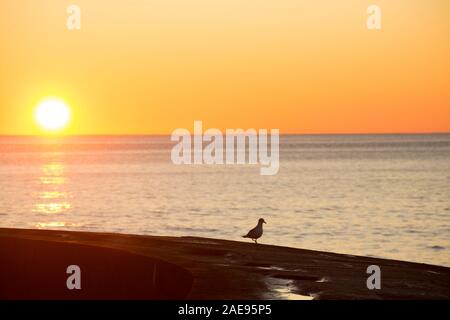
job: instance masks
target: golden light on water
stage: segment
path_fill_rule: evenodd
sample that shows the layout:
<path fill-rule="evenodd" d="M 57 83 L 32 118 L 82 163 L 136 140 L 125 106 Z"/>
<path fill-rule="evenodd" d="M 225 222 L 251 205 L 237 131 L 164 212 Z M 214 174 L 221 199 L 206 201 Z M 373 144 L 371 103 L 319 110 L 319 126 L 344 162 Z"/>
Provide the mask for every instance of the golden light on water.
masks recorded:
<path fill-rule="evenodd" d="M 39 199 L 56 199 L 66 197 L 66 193 L 65 192 L 53 191 L 44 191 L 39 195 Z"/>
<path fill-rule="evenodd" d="M 61 221 L 50 221 L 52 222 L 43 223 L 45 222 L 40 222 L 36 224 L 36 228 L 40 229 L 53 228 L 65 227 L 69 226 L 73 226 L 73 224 Z"/>
<path fill-rule="evenodd" d="M 69 106 L 62 100 L 58 98 L 47 98 L 38 104 L 35 111 L 35 118 L 36 122 L 40 128 L 46 131 L 59 131 L 67 127 L 70 121 L 71 117 L 71 112 Z"/>
<path fill-rule="evenodd" d="M 65 202 L 61 202 L 59 203 L 40 203 L 35 205 L 35 212 L 46 213 L 50 214 L 61 213 L 71 208 L 71 207 L 70 203 Z"/>
<path fill-rule="evenodd" d="M 54 153 L 47 163 L 46 163 L 41 166 L 41 173 L 37 181 L 41 189 L 35 196 L 36 201 L 33 206 L 33 212 L 41 214 L 41 221 L 39 221 L 34 225 L 38 228 L 59 228 L 73 225 L 69 222 L 68 223 L 66 214 L 72 209 L 71 198 L 71 193 L 66 190 L 65 166 L 64 166 L 61 153 Z"/>

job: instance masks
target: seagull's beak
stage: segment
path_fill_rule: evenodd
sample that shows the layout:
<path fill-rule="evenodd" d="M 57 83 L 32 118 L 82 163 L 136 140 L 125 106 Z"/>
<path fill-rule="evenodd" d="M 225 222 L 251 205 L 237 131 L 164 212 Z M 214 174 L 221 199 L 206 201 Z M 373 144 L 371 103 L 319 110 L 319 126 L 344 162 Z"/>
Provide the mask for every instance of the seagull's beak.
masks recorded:
<path fill-rule="evenodd" d="M 263 220 L 263 223 L 266 224 L 266 222 L 267 221 Z"/>

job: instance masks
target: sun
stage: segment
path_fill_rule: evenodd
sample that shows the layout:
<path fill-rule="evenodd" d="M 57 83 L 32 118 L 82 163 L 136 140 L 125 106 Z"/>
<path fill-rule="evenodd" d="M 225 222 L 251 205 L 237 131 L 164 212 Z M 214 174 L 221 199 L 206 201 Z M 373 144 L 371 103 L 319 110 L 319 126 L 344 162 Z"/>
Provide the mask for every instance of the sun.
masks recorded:
<path fill-rule="evenodd" d="M 47 98 L 38 104 L 35 111 L 35 119 L 38 125 L 43 129 L 49 131 L 59 131 L 65 128 L 69 124 L 71 116 L 71 112 L 69 106 L 62 100 L 58 98 Z"/>

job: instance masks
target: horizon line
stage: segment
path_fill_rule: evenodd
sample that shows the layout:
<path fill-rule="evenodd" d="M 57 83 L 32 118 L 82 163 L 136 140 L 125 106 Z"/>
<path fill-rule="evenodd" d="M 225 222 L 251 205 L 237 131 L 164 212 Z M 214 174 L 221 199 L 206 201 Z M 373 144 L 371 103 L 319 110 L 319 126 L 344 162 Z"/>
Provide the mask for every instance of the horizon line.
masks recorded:
<path fill-rule="evenodd" d="M 131 137 L 146 136 L 170 136 L 172 133 L 126 133 L 122 134 L 116 133 L 83 134 L 68 134 L 46 133 L 42 133 L 40 134 L 0 134 L 0 137 L 44 137 L 49 138 L 78 137 L 91 137 L 114 136 L 127 136 Z M 372 133 L 368 132 L 342 133 L 281 133 L 280 131 L 280 136 L 313 136 L 336 135 L 429 135 L 450 134 L 450 131 L 431 131 L 429 132 L 376 132 Z"/>

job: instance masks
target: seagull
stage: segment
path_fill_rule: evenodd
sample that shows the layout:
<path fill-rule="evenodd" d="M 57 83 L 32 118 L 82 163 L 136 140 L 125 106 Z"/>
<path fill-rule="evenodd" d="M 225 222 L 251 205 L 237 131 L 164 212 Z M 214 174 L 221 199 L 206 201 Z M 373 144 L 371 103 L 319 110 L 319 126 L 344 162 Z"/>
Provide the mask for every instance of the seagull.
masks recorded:
<path fill-rule="evenodd" d="M 263 233 L 263 223 L 266 223 L 264 219 L 262 218 L 260 218 L 256 227 L 252 229 L 244 236 L 241 237 L 246 238 L 251 238 L 257 245 L 257 239 L 261 237 Z"/>

